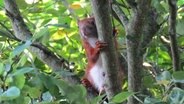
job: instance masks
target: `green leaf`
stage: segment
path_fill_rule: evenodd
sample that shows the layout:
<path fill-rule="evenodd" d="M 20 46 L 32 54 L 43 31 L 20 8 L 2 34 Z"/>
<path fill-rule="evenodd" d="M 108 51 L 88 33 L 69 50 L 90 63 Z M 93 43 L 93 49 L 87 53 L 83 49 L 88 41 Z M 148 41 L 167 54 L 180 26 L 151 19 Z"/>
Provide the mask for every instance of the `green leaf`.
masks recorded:
<path fill-rule="evenodd" d="M 175 71 L 177 72 L 173 72 L 172 77 L 173 77 L 173 81 L 176 82 L 184 83 L 184 71 Z"/>
<path fill-rule="evenodd" d="M 16 56 L 17 54 L 18 56 L 21 52 L 25 51 L 23 50 L 27 48 L 33 43 L 29 40 L 27 40 L 24 44 L 20 45 L 14 49 L 12 54 L 12 58 Z"/>
<path fill-rule="evenodd" d="M 10 71 L 11 67 L 11 63 L 6 63 L 4 69 L 5 67 L 5 71 L 8 72 Z"/>
<path fill-rule="evenodd" d="M 42 96 L 43 101 L 47 101 L 51 102 L 53 98 L 51 94 L 47 91 L 48 92 L 43 93 Z"/>
<path fill-rule="evenodd" d="M 49 18 L 47 19 L 45 19 L 41 24 L 41 26 L 44 26 L 45 25 L 53 19 Z"/>
<path fill-rule="evenodd" d="M 20 69 L 19 69 L 12 74 L 10 75 L 13 76 L 14 76 L 22 74 L 28 73 L 35 69 L 36 68 L 29 67 L 25 67 Z"/>
<path fill-rule="evenodd" d="M 171 61 L 171 59 L 168 53 L 169 52 L 167 52 L 163 50 L 159 50 L 158 53 L 159 53 L 159 57 L 165 59 L 167 61 Z"/>
<path fill-rule="evenodd" d="M 0 63 L 0 75 L 2 75 L 5 69 L 4 68 L 4 64 L 2 63 Z"/>
<path fill-rule="evenodd" d="M 32 98 L 38 98 L 41 94 L 41 93 L 40 89 L 39 89 L 35 87 L 30 87 L 28 91 L 27 91 Z"/>
<path fill-rule="evenodd" d="M 177 4 L 179 5 L 177 6 L 180 6 L 184 4 L 184 0 L 178 0 Z"/>
<path fill-rule="evenodd" d="M 53 80 L 56 85 L 57 85 L 59 89 L 62 94 L 62 95 L 66 96 L 69 101 L 69 102 L 73 102 L 74 103 L 75 101 L 75 104 L 81 104 L 79 103 L 83 104 L 86 104 L 86 100 L 85 99 L 86 95 L 86 91 L 84 87 L 81 85 L 70 85 L 64 81 L 62 80 L 56 79 L 54 80 Z"/>
<path fill-rule="evenodd" d="M 33 39 L 32 40 L 34 41 L 40 38 L 45 35 L 49 35 L 49 30 L 46 26 L 45 28 L 43 28 L 39 31 L 37 32 L 33 35 Z"/>
<path fill-rule="evenodd" d="M 176 30 L 177 33 L 181 35 L 183 35 L 184 33 L 184 28 L 183 30 L 184 24 L 184 19 L 181 19 L 177 21 Z"/>
<path fill-rule="evenodd" d="M 154 78 L 150 75 L 151 76 L 147 76 L 143 77 L 143 82 L 145 83 L 143 83 L 146 88 L 150 88 L 154 87 L 153 84 L 154 82 L 155 84 L 155 79 L 152 79 Z"/>
<path fill-rule="evenodd" d="M 17 98 L 19 95 L 20 97 L 20 92 L 19 88 L 18 88 L 14 86 L 12 87 L 11 87 L 6 91 L 2 94 L 0 96 L 0 101 L 9 100 L 11 100 Z"/>
<path fill-rule="evenodd" d="M 174 87 L 171 92 L 169 96 L 168 95 L 168 99 L 170 103 L 171 104 L 184 104 L 184 96 L 183 98 L 184 94 L 184 91 L 182 89 L 175 87 Z"/>
<path fill-rule="evenodd" d="M 19 8 L 24 9 L 26 9 L 28 6 L 26 2 L 24 1 L 26 0 L 16 0 L 16 4 L 17 4 Z"/>
<path fill-rule="evenodd" d="M 178 37 L 178 40 L 179 46 L 184 46 L 184 43 L 183 39 L 184 41 L 184 36 L 182 35 Z"/>
<path fill-rule="evenodd" d="M 129 97 L 135 94 L 136 93 L 130 92 L 122 92 L 118 94 L 113 97 L 111 102 L 116 103 L 122 103 L 124 101 Z"/>
<path fill-rule="evenodd" d="M 163 102 L 159 99 L 147 97 L 144 99 L 144 104 L 164 104 L 160 102 Z"/>
<path fill-rule="evenodd" d="M 106 97 L 106 95 L 104 94 L 102 95 L 94 97 L 96 98 L 91 99 L 90 104 L 98 104 L 102 99 Z M 110 102 L 108 103 L 110 104 Z"/>
<path fill-rule="evenodd" d="M 166 85 L 170 82 L 171 78 L 171 75 L 169 71 L 165 71 L 160 74 L 161 75 L 156 76 L 157 83 L 160 84 Z"/>
<path fill-rule="evenodd" d="M 25 65 L 28 60 L 27 57 L 28 57 L 27 54 L 22 54 L 19 61 L 16 65 L 17 67 L 21 67 Z"/>
<path fill-rule="evenodd" d="M 56 79 L 48 75 L 44 74 L 39 74 L 39 78 L 40 78 L 46 89 L 47 88 L 48 89 L 51 95 L 55 96 L 59 95 L 60 91 L 59 93 L 59 89 L 55 83 L 54 83 Z"/>
<path fill-rule="evenodd" d="M 2 95 L 3 91 L 2 87 L 1 89 L 0 87 L 0 95 Z"/>
<path fill-rule="evenodd" d="M 160 0 L 152 0 L 152 4 L 155 8 L 155 10 L 156 8 L 158 12 L 161 13 L 165 13 L 166 11 L 164 3 L 161 3 Z"/>
<path fill-rule="evenodd" d="M 0 6 L 3 7 L 4 7 L 4 5 L 3 0 L 0 0 Z"/>
<path fill-rule="evenodd" d="M 36 87 L 38 89 L 43 89 L 44 87 L 43 82 L 44 81 L 40 79 L 39 76 L 36 76 L 28 80 L 29 85 L 32 87 Z"/>
<path fill-rule="evenodd" d="M 70 89 L 66 90 L 65 91 L 66 95 L 71 102 L 82 102 L 80 103 L 84 102 L 84 100 L 86 95 L 86 91 L 85 91 L 83 86 L 81 85 L 73 85 L 75 86 L 71 86 L 67 87 Z"/>
<path fill-rule="evenodd" d="M 56 72 L 57 73 L 64 77 L 73 76 L 75 74 L 67 70 L 58 70 L 60 71 Z"/>
<path fill-rule="evenodd" d="M 19 75 L 21 74 L 18 75 L 14 77 L 13 78 L 13 84 L 19 88 L 20 89 L 22 89 L 24 87 L 25 83 L 26 80 L 24 75 L 23 74 Z"/>

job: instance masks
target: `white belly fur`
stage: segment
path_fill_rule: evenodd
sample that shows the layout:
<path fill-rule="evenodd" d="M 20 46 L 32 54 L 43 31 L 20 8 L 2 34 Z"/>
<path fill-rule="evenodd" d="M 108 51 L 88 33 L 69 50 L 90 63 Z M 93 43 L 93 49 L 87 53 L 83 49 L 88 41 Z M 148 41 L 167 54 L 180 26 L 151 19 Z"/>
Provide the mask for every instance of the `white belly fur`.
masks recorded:
<path fill-rule="evenodd" d="M 105 74 L 104 69 L 102 66 L 102 62 L 101 58 L 99 58 L 96 65 L 90 70 L 90 75 L 94 85 L 96 88 L 97 89 L 99 90 L 97 91 L 102 91 L 104 88 L 105 77 L 104 74 Z"/>
<path fill-rule="evenodd" d="M 90 79 L 93 79 L 89 82 L 94 82 L 91 84 L 94 84 L 93 87 L 94 85 L 97 90 L 98 88 L 98 91 L 102 91 L 104 88 L 105 77 L 103 76 L 104 74 L 104 68 L 102 66 L 102 61 L 100 57 L 99 58 L 96 63 L 90 71 L 89 74 L 90 72 Z M 96 45 L 94 44 L 96 43 L 98 39 L 96 38 L 88 38 L 88 40 L 90 44 L 94 49 Z"/>

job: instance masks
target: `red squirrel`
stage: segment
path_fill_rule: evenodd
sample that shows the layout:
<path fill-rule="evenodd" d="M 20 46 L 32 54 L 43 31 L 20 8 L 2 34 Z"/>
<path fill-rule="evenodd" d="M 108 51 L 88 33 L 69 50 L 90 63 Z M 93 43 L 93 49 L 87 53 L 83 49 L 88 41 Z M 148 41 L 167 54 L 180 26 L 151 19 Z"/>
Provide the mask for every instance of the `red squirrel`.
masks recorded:
<path fill-rule="evenodd" d="M 88 63 L 87 64 L 85 74 L 82 80 L 82 84 L 86 87 L 90 87 L 94 88 L 97 92 L 99 94 L 103 92 L 104 92 L 105 80 L 105 71 L 103 67 L 102 66 L 102 60 L 100 56 L 99 58 L 100 52 L 102 49 L 107 46 L 107 44 L 106 42 L 102 42 L 98 40 L 98 35 L 94 17 L 89 17 L 91 18 L 82 19 L 84 20 L 79 20 L 78 23 L 80 34 L 82 41 L 82 43 L 86 53 Z M 117 44 L 115 40 L 115 45 Z"/>

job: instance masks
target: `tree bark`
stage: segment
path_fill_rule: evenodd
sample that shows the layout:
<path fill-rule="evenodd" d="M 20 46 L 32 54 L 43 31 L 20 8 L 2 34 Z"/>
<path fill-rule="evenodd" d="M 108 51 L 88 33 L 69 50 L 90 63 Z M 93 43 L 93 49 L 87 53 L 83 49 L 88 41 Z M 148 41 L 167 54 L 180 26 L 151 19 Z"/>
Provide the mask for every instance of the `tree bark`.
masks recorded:
<path fill-rule="evenodd" d="M 119 69 L 118 64 L 117 53 L 116 51 L 114 42 L 112 34 L 112 26 L 110 16 L 110 9 L 109 0 L 91 0 L 92 4 L 93 11 L 95 19 L 98 32 L 99 40 L 102 41 L 107 42 L 108 46 L 109 47 L 105 48 L 103 52 L 101 52 L 101 55 L 104 69 L 106 70 L 107 74 L 105 80 L 106 78 L 106 84 L 105 88 L 108 99 L 111 99 L 112 97 L 120 92 L 121 92 L 121 85 L 119 80 L 120 80 L 117 75 L 118 75 L 118 71 Z"/>
<path fill-rule="evenodd" d="M 127 0 L 130 6 L 132 7 L 133 11 L 133 16 L 128 25 L 126 33 L 127 41 L 126 39 L 127 49 L 128 69 L 128 90 L 132 92 L 141 92 L 142 86 L 142 77 L 143 79 L 142 73 L 143 65 L 142 67 L 143 61 L 142 43 L 144 35 L 144 27 L 146 26 L 147 22 L 147 15 L 149 12 L 150 8 L 151 0 L 137 0 L 137 2 L 136 2 L 133 0 Z M 139 104 L 139 102 L 133 97 L 129 97 L 128 102 L 128 104 Z"/>
<path fill-rule="evenodd" d="M 151 0 L 136 0 L 138 1 L 132 0 L 126 0 L 132 10 L 132 16 L 129 20 L 125 14 L 121 9 L 116 3 L 117 2 L 113 2 L 113 10 L 119 18 L 125 29 L 126 33 L 127 41 L 126 39 L 127 47 L 127 54 L 128 60 L 127 58 L 128 64 L 128 87 L 129 91 L 138 92 L 142 91 L 141 90 L 142 84 L 142 69 L 143 56 L 146 51 L 147 48 L 153 37 L 159 29 L 160 28 L 156 20 L 157 20 L 157 13 L 155 9 L 150 6 L 150 4 Z M 128 100 L 128 104 L 138 104 L 138 101 L 132 97 L 131 96 Z"/>
<path fill-rule="evenodd" d="M 10 18 L 13 30 L 16 38 L 19 40 L 23 41 L 30 40 L 32 36 L 32 34 L 26 25 L 21 16 L 21 14 L 16 4 L 15 0 L 4 0 L 5 8 L 6 13 L 9 18 Z M 55 55 L 55 53 L 51 51 L 46 47 L 40 43 L 38 42 L 33 42 L 32 46 L 29 49 L 32 53 L 36 55 L 39 59 L 53 69 L 53 71 L 61 70 L 65 68 L 69 68 L 65 65 L 67 62 L 67 61 L 61 57 L 58 57 L 58 55 Z M 80 83 L 80 79 L 76 76 L 75 75 L 73 76 L 64 77 L 62 78 L 72 83 Z"/>

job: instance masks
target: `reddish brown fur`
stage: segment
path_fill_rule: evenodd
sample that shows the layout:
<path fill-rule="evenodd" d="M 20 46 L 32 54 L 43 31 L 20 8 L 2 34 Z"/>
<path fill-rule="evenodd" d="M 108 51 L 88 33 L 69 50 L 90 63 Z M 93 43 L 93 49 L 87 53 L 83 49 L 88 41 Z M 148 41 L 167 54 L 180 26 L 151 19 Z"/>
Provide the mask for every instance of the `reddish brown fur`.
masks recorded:
<path fill-rule="evenodd" d="M 82 84 L 83 82 L 84 86 L 93 88 L 97 90 L 98 91 L 95 86 L 93 81 L 91 80 L 91 76 L 88 75 L 90 75 L 89 73 L 92 68 L 96 63 L 97 65 L 97 61 L 99 57 L 100 52 L 103 48 L 107 46 L 107 43 L 98 41 L 98 40 L 96 41 L 95 46 L 91 46 L 89 39 L 90 38 L 98 39 L 97 29 L 96 28 L 95 21 L 93 17 L 89 18 L 88 18 L 78 21 L 79 31 L 80 29 L 80 34 L 82 39 L 82 43 L 86 53 L 88 64 L 87 62 L 86 72 L 84 78 L 82 80 Z M 116 47 L 117 49 L 117 43 L 116 39 L 114 40 Z M 117 32 L 113 32 L 114 36 L 116 33 Z M 100 68 L 99 70 L 101 70 Z"/>

